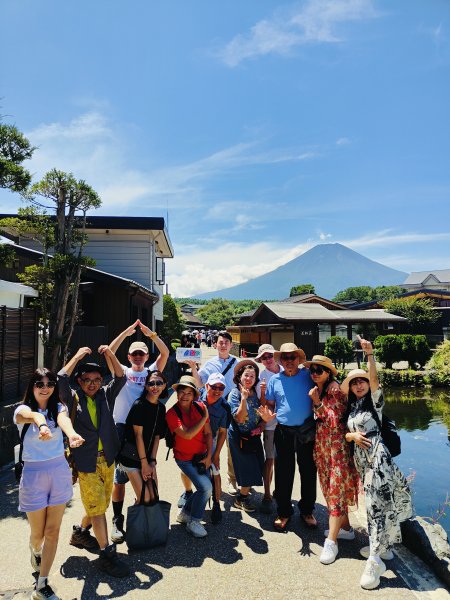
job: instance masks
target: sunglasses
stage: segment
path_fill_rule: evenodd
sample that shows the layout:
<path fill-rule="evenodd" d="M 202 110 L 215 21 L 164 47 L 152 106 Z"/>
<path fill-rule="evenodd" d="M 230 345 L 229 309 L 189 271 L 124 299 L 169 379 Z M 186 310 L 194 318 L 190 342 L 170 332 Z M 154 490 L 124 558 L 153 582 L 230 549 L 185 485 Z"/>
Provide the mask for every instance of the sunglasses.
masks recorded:
<path fill-rule="evenodd" d="M 267 360 L 272 359 L 274 355 L 271 353 L 267 353 L 269 354 L 263 354 L 265 355 L 261 356 L 261 360 Z"/>
<path fill-rule="evenodd" d="M 297 359 L 299 355 L 295 354 L 281 354 L 281 360 L 288 361 L 293 361 Z"/>
<path fill-rule="evenodd" d="M 56 384 L 56 382 L 52 381 L 50 381 L 47 383 L 40 381 L 34 383 L 34 386 L 39 389 L 47 388 L 51 389 L 55 388 Z"/>
<path fill-rule="evenodd" d="M 210 388 L 211 389 L 215 391 L 223 391 L 225 388 L 225 386 L 219 385 L 211 385 Z"/>
<path fill-rule="evenodd" d="M 102 383 L 102 379 L 100 378 L 91 379 L 87 378 L 81 378 L 81 380 L 84 384 L 88 385 L 91 384 L 98 385 Z"/>
<path fill-rule="evenodd" d="M 138 356 L 142 357 L 146 355 L 146 353 L 142 351 L 135 351 L 130 354 L 130 355 L 134 357 Z"/>
<path fill-rule="evenodd" d="M 161 380 L 151 380 L 145 384 L 147 388 L 148 387 L 156 387 L 163 386 L 165 382 Z"/>
<path fill-rule="evenodd" d="M 328 369 L 324 368 L 321 366 L 311 366 L 310 369 L 310 373 L 313 374 L 321 375 L 325 372 L 327 373 L 331 372 Z"/>
<path fill-rule="evenodd" d="M 358 385 L 364 383 L 368 383 L 368 380 L 364 378 L 356 378 L 352 380 L 350 384 L 351 386 L 356 385 Z"/>

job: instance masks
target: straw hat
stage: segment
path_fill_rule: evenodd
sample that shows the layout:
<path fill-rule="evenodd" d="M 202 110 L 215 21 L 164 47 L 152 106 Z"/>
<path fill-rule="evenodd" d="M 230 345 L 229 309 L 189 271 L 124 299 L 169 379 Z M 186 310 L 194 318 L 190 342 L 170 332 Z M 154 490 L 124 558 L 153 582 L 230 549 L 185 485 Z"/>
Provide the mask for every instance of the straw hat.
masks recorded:
<path fill-rule="evenodd" d="M 346 395 L 348 395 L 351 381 L 357 378 L 365 378 L 369 383 L 369 376 L 368 372 L 367 372 L 362 369 L 354 369 L 349 372 L 347 376 L 341 384 L 341 391 Z"/>
<path fill-rule="evenodd" d="M 196 380 L 191 376 L 187 375 L 183 375 L 180 379 L 179 382 L 172 385 L 172 389 L 176 391 L 177 390 L 179 386 L 186 387 L 193 389 L 196 395 L 196 398 L 198 398 L 200 394 L 199 390 L 197 388 L 196 384 Z"/>
<path fill-rule="evenodd" d="M 319 355 L 314 355 L 312 360 L 304 362 L 304 366 L 308 368 L 313 364 L 319 365 L 326 368 L 335 376 L 337 375 L 337 370 L 333 364 L 330 358 L 325 356 Z"/>
<path fill-rule="evenodd" d="M 285 343 L 281 345 L 281 346 L 279 351 L 274 351 L 274 358 L 279 364 L 280 360 L 281 354 L 289 353 L 293 353 L 293 352 L 297 353 L 300 359 L 300 365 L 306 360 L 306 356 L 303 350 L 299 348 L 293 343 Z"/>

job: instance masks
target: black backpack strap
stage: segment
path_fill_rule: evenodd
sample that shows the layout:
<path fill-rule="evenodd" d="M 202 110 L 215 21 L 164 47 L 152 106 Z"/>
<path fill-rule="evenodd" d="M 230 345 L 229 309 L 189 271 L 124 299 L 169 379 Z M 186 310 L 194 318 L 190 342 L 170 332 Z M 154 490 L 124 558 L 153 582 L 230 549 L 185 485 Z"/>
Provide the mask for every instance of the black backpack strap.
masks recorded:
<path fill-rule="evenodd" d="M 228 364 L 222 372 L 222 375 L 225 376 L 236 361 L 236 359 L 237 358 L 233 357 L 229 364 Z"/>
<path fill-rule="evenodd" d="M 25 435 L 30 425 L 30 423 L 25 423 L 22 429 L 21 435 L 20 438 L 20 448 L 18 462 L 22 464 L 23 443 Z"/>

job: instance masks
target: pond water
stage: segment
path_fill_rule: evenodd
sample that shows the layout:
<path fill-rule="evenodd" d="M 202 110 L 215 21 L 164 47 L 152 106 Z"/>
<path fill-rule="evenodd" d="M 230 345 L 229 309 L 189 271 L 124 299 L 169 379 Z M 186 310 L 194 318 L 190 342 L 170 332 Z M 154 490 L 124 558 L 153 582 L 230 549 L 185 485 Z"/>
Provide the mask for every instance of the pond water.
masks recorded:
<path fill-rule="evenodd" d="M 385 410 L 386 414 L 395 421 L 400 433 L 402 444 L 402 454 L 394 459 L 406 476 L 412 475 L 411 487 L 416 514 L 425 517 L 435 517 L 439 508 L 443 506 L 448 494 L 450 500 L 450 391 L 439 389 L 399 389 L 391 388 L 385 390 L 386 405 Z M 446 514 L 438 521 L 448 533 L 450 540 L 450 506 L 442 508 Z"/>

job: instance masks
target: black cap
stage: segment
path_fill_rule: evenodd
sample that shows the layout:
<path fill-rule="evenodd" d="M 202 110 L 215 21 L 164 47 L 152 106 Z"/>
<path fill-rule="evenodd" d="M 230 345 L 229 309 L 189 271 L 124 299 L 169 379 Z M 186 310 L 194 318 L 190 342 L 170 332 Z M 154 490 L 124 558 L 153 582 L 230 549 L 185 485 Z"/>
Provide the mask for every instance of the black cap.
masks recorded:
<path fill-rule="evenodd" d="M 85 363 L 80 365 L 79 365 L 77 370 L 76 373 L 76 377 L 81 377 L 82 374 L 94 372 L 99 372 L 103 378 L 104 372 L 103 368 L 98 364 L 96 363 Z"/>

